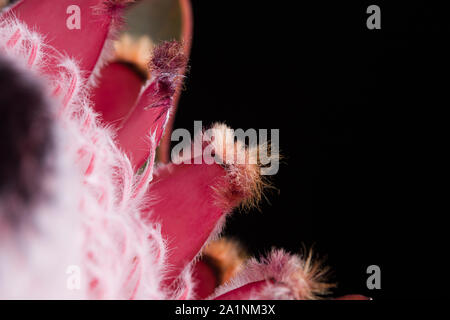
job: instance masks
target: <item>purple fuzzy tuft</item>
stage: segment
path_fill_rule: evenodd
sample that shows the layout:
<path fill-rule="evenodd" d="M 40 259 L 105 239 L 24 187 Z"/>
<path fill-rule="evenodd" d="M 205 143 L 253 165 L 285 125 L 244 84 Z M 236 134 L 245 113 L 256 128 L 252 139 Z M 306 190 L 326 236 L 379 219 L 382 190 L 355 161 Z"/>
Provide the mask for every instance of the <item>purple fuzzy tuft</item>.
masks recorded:
<path fill-rule="evenodd" d="M 156 71 L 174 76 L 180 75 L 186 66 L 187 62 L 187 58 L 184 52 L 182 44 L 176 41 L 166 41 L 159 45 L 155 48 L 150 63 L 150 68 L 152 71 Z"/>

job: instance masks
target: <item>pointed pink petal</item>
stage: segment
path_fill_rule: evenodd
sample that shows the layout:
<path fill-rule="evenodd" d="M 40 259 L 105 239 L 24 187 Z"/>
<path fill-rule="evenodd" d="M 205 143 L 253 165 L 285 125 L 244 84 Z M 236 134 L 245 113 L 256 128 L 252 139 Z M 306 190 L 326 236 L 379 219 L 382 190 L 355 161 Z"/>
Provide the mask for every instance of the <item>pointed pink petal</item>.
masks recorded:
<path fill-rule="evenodd" d="M 156 200 L 151 205 L 151 220 L 161 222 L 163 237 L 169 240 L 168 246 L 170 251 L 168 264 L 172 267 L 171 277 L 176 277 L 192 260 L 199 252 L 203 245 L 220 223 L 226 212 L 215 204 L 215 192 L 211 187 L 215 185 L 218 179 L 226 179 L 225 170 L 217 164 L 211 165 L 190 165 L 186 164 L 176 165 L 171 164 L 159 169 L 155 174 L 152 184 L 149 190 L 149 195 Z"/>
<path fill-rule="evenodd" d="M 130 111 L 135 104 L 142 86 L 142 80 L 132 69 L 125 64 L 118 62 L 113 62 L 104 67 L 101 72 L 97 87 L 93 89 L 92 98 L 94 110 L 99 113 L 104 124 L 113 125 L 118 125 Z"/>
<path fill-rule="evenodd" d="M 351 295 L 340 296 L 342 297 L 335 298 L 335 300 L 371 300 L 371 298 L 362 295 L 354 294 L 349 294 Z"/>
<path fill-rule="evenodd" d="M 212 135 L 216 138 L 210 144 L 202 143 L 197 139 L 192 148 L 199 146 L 203 151 L 212 149 L 217 158 L 212 159 L 216 161 L 209 164 L 197 157 L 190 159 L 191 163 L 169 164 L 158 168 L 155 173 L 154 179 L 148 191 L 150 201 L 143 218 L 149 222 L 159 222 L 162 226 L 162 234 L 168 242 L 169 255 L 168 262 L 171 268 L 168 278 L 175 278 L 198 254 L 207 241 L 219 234 L 224 224 L 226 216 L 234 208 L 247 201 L 251 201 L 261 196 L 261 179 L 258 164 L 236 164 L 220 161 L 225 153 L 230 154 L 236 150 L 249 153 L 247 149 L 241 147 L 239 148 L 232 138 L 225 135 L 231 132 L 225 125 L 215 125 L 212 130 Z"/>
<path fill-rule="evenodd" d="M 158 145 L 161 139 L 173 102 L 173 98 L 177 88 L 181 81 L 182 76 L 186 63 L 186 58 L 183 52 L 182 45 L 174 41 L 170 42 L 165 42 L 155 48 L 151 62 L 151 80 L 141 94 L 136 104 L 119 126 L 117 140 L 119 145 L 130 157 L 133 165 L 135 169 L 139 169 L 145 162 L 149 154 L 147 142 L 144 138 L 150 132 L 156 131 L 156 144 Z"/>
<path fill-rule="evenodd" d="M 20 20 L 25 22 L 29 28 L 35 30 L 46 37 L 47 42 L 62 54 L 66 54 L 70 57 L 75 59 L 80 64 L 80 69 L 88 75 L 92 72 L 100 57 L 106 40 L 114 30 L 119 19 L 122 11 L 126 4 L 132 2 L 129 0 L 111 0 L 107 1 L 103 0 L 86 0 L 74 2 L 73 0 L 22 0 L 13 6 L 5 15 L 13 14 Z M 80 29 L 69 29 L 67 22 L 74 13 L 67 9 L 73 5 L 77 5 L 80 9 Z"/>

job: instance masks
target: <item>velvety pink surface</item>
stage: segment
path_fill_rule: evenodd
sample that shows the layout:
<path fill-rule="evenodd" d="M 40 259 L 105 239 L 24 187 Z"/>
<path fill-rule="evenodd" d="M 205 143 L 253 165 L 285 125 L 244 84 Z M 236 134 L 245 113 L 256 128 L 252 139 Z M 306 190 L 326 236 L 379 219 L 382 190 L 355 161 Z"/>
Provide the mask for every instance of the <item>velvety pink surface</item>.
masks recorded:
<path fill-rule="evenodd" d="M 220 219 L 225 213 L 215 205 L 213 185 L 225 175 L 224 169 L 216 164 L 209 165 L 205 164 L 186 164 L 176 165 L 170 164 L 156 172 L 151 186 L 149 190 L 149 196 L 154 199 L 151 203 L 151 216 L 146 217 L 152 221 L 161 222 L 163 236 L 168 242 L 169 257 L 168 262 L 172 269 L 169 273 L 169 277 L 176 277 L 184 268 L 198 253 L 217 226 Z"/>

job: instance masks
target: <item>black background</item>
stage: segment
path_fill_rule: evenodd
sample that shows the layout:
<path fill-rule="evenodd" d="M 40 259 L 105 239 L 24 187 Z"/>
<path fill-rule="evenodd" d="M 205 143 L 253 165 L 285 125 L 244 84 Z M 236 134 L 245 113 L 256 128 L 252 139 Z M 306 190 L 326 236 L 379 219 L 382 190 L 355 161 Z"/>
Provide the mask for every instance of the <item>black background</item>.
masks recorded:
<path fill-rule="evenodd" d="M 448 19 L 445 8 L 425 1 L 370 1 L 316 1 L 312 4 L 304 1 L 223 1 L 193 0 L 194 20 L 194 36 L 189 72 L 176 117 L 175 128 L 193 129 L 193 120 L 201 120 L 205 126 L 219 120 L 235 128 L 280 129 L 280 145 L 285 160 L 273 182 L 281 192 L 269 194 L 270 203 L 262 203 L 261 212 L 235 213 L 228 222 L 225 235 L 237 238 L 254 255 L 264 254 L 274 246 L 297 252 L 304 246 L 313 247 L 318 256 L 326 258 L 334 273 L 333 278 L 339 285 L 334 294 L 360 293 L 375 298 L 437 298 L 445 289 L 446 269 L 444 244 L 446 222 L 442 220 L 448 212 L 438 201 L 446 196 L 446 181 L 440 166 L 449 142 L 442 142 L 446 127 L 446 92 L 449 84 L 445 66 L 449 56 L 445 49 L 449 38 Z M 382 30 L 366 29 L 366 7 L 371 4 L 380 5 L 382 14 Z M 381 267 L 381 290 L 367 290 L 366 285 L 366 268 L 373 263 Z"/>
<path fill-rule="evenodd" d="M 377 2 L 318 1 L 313 4 L 296 1 L 193 1 L 194 19 L 194 33 L 190 69 L 177 113 L 175 127 L 193 130 L 193 120 L 201 120 L 205 126 L 220 120 L 235 128 L 280 129 L 280 147 L 285 159 L 273 181 L 280 192 L 269 194 L 269 203 L 263 203 L 261 212 L 235 213 L 227 224 L 225 235 L 239 239 L 248 251 L 256 255 L 265 253 L 272 247 L 280 247 L 298 253 L 303 244 L 311 248 L 333 268 L 333 280 L 339 283 L 334 295 L 357 293 L 377 298 L 439 297 L 437 290 L 445 277 L 445 267 L 439 261 L 437 246 L 441 241 L 441 223 L 433 217 L 444 213 L 435 200 L 443 193 L 434 178 L 440 181 L 434 145 L 444 128 L 436 124 L 445 104 L 439 100 L 447 83 L 443 68 L 445 41 L 449 40 L 448 21 L 443 8 L 411 1 L 394 5 Z M 382 30 L 368 30 L 366 26 L 367 8 L 371 3 L 381 6 Z M 381 267 L 381 290 L 368 290 L 366 286 L 366 268 L 373 264 Z"/>

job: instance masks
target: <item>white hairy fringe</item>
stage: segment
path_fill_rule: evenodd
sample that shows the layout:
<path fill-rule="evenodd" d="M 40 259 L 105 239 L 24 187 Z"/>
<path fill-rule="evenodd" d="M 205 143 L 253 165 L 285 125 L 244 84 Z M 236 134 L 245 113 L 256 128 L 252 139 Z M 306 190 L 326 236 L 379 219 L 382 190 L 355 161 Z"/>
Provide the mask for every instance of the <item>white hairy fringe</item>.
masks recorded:
<path fill-rule="evenodd" d="M 305 259 L 299 256 L 286 253 L 284 250 L 278 249 L 270 252 L 266 258 L 262 258 L 259 262 L 255 257 L 247 260 L 241 271 L 227 283 L 217 288 L 213 294 L 207 299 L 214 299 L 226 293 L 239 288 L 247 284 L 262 281 L 267 281 L 264 287 L 251 292 L 249 299 L 254 300 L 303 300 L 318 299 L 317 294 L 326 294 L 331 285 L 324 282 L 324 276 L 327 269 L 321 269 L 319 264 L 312 262 L 311 255 Z"/>
<path fill-rule="evenodd" d="M 55 108 L 55 138 L 58 150 L 52 156 L 58 170 L 48 178 L 52 185 L 53 199 L 33 208 L 34 226 L 21 231 L 9 230 L 0 225 L 0 298 L 12 299 L 19 298 L 46 299 L 83 298 L 106 299 L 165 299 L 171 296 L 160 287 L 166 267 L 166 244 L 162 238 L 159 225 L 147 225 L 142 223 L 139 217 L 145 193 L 137 190 L 137 186 L 146 188 L 152 177 L 142 182 L 134 174 L 130 161 L 114 144 L 112 132 L 101 126 L 89 104 L 87 82 L 74 61 L 67 57 L 63 57 L 45 44 L 43 39 L 14 18 L 0 23 L 0 54 L 11 56 L 30 76 L 39 77 L 50 92 L 58 91 L 57 98 L 52 98 Z M 71 290 L 70 283 L 77 273 L 69 274 L 75 265 L 81 272 L 81 289 Z M 50 77 L 43 74 L 47 66 L 57 61 L 61 71 L 58 77 Z M 21 35 L 20 39 L 14 47 L 8 47 L 7 43 L 18 29 Z M 33 47 L 37 54 L 32 65 L 28 64 Z"/>

